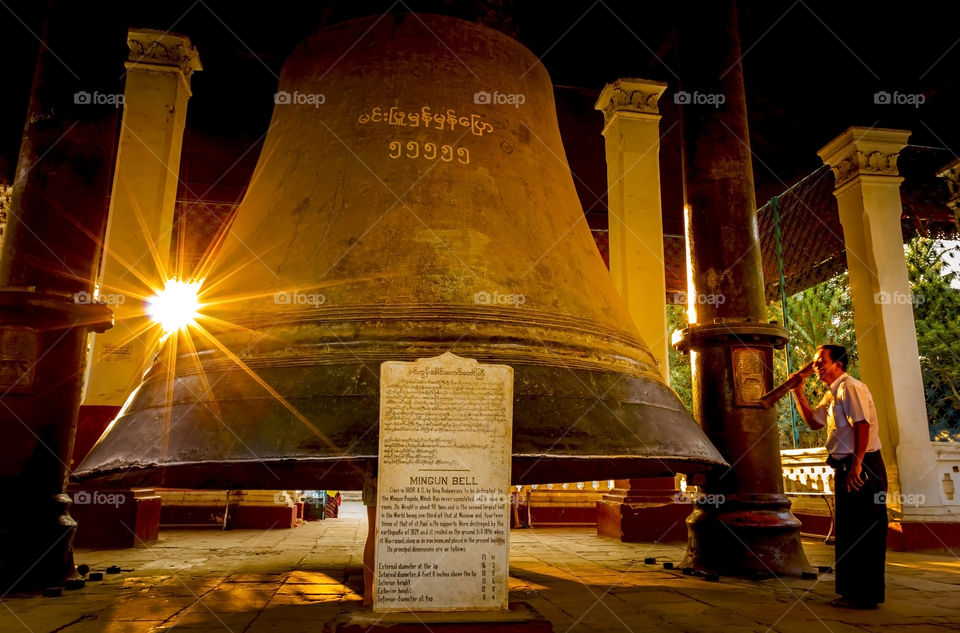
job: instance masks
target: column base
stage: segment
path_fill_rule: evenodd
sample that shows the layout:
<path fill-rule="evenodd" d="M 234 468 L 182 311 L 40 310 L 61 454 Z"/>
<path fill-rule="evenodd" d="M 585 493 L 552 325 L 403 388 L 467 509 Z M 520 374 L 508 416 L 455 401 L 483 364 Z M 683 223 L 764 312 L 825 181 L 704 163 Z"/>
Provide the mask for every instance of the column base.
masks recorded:
<path fill-rule="evenodd" d="M 149 545 L 157 541 L 161 511 L 161 497 L 152 489 L 136 489 L 95 491 L 71 487 L 70 492 L 74 501 L 72 513 L 79 525 L 75 541 L 76 547 L 95 549 L 118 549 Z"/>
<path fill-rule="evenodd" d="M 888 550 L 900 552 L 933 549 L 955 549 L 960 548 L 960 522 L 906 521 L 891 521 L 888 527 L 887 546 Z"/>
<path fill-rule="evenodd" d="M 704 572 L 743 577 L 796 576 L 815 571 L 806 558 L 800 537 L 800 523 L 790 512 L 790 503 L 784 495 L 752 495 L 749 500 L 726 498 L 720 504 L 708 505 L 701 500 L 695 503 L 693 512 L 687 520 L 688 544 L 682 565 Z"/>
<path fill-rule="evenodd" d="M 676 489 L 676 481 L 674 476 L 642 479 L 616 480 L 616 487 L 598 501 L 596 507 L 598 536 L 617 539 L 623 542 L 682 542 L 687 540 L 686 518 L 691 512 L 693 507 L 689 499 Z"/>
<path fill-rule="evenodd" d="M 597 536 L 617 539 L 623 542 L 648 542 L 657 543 L 680 542 L 687 540 L 688 529 L 685 520 L 692 510 L 692 503 L 623 503 L 615 501 L 602 500 L 597 502 Z"/>

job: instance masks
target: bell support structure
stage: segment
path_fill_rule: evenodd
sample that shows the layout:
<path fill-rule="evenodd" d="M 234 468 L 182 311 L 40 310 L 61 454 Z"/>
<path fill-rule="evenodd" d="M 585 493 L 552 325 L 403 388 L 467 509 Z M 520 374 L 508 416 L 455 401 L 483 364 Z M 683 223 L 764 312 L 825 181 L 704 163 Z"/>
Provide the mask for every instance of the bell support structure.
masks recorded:
<path fill-rule="evenodd" d="M 33 79 L 13 188 L 10 211 L 0 250 L 0 446 L 0 492 L 5 502 L 0 518 L 0 595 L 58 584 L 75 574 L 72 545 L 77 523 L 69 515 L 70 498 L 65 492 L 76 428 L 88 333 L 112 327 L 113 311 L 96 300 L 94 284 L 105 229 L 118 123 L 117 95 L 121 93 L 126 25 L 121 2 L 106 2 L 94 13 L 83 1 L 59 0 L 50 3 Z"/>
<path fill-rule="evenodd" d="M 689 539 L 684 565 L 704 571 L 735 575 L 800 575 L 811 570 L 800 541 L 800 522 L 793 516 L 783 487 L 776 410 L 762 406 L 761 397 L 772 389 L 773 348 L 786 344 L 787 331 L 767 321 L 742 68 L 735 7 L 731 0 L 697 3 L 698 20 L 684 20 L 678 39 L 681 88 L 690 98 L 680 108 L 683 158 L 690 327 L 684 329 L 676 347 L 691 354 L 694 415 L 731 467 L 709 473 L 692 513 L 687 520 Z"/>

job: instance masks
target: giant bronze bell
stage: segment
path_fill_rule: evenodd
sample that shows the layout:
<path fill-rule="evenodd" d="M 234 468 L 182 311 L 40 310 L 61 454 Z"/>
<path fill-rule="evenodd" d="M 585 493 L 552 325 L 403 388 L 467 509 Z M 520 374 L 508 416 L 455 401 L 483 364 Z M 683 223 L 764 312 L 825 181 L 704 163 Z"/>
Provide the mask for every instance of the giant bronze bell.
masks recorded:
<path fill-rule="evenodd" d="M 452 353 L 515 368 L 512 481 L 518 483 L 588 480 L 699 471 L 726 463 L 667 385 L 630 320 L 588 230 L 561 143 L 550 77 L 534 55 L 507 35 L 474 23 L 441 16 L 401 14 L 348 21 L 317 32 L 294 51 L 283 68 L 269 131 L 247 193 L 204 281 L 207 319 L 199 321 L 216 340 L 194 333 L 190 345 L 181 338 L 174 368 L 156 364 L 74 475 L 107 484 L 237 488 L 356 488 L 378 456 L 379 363 Z"/>

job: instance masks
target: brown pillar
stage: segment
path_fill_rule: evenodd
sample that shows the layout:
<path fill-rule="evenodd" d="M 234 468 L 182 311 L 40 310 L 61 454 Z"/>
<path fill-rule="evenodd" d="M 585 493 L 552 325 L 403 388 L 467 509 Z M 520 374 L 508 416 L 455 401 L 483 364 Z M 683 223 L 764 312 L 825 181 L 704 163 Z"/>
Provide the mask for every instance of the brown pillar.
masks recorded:
<path fill-rule="evenodd" d="M 681 542 L 687 539 L 686 519 L 692 509 L 688 499 L 684 494 L 676 490 L 674 477 L 655 478 L 615 480 L 616 487 L 602 497 L 596 504 L 598 536 L 615 538 L 625 542 Z"/>
<path fill-rule="evenodd" d="M 88 331 L 106 329 L 113 322 L 110 310 L 92 297 L 107 213 L 125 55 L 126 17 L 125 2 L 101 2 L 94 11 L 87 2 L 54 0 L 50 5 L 36 67 L 0 259 L 0 423 L 0 483 L 4 508 L 0 515 L 0 594 L 13 589 L 25 590 L 58 583 L 74 573 L 72 546 L 75 523 L 69 515 L 65 486 L 73 441 Z"/>
<path fill-rule="evenodd" d="M 694 415 L 731 467 L 708 476 L 688 522 L 689 537 L 685 565 L 706 571 L 737 575 L 795 575 L 811 570 L 801 546 L 798 521 L 792 514 L 783 489 L 775 409 L 761 409 L 752 402 L 772 386 L 772 351 L 787 340 L 785 330 L 767 322 L 743 79 L 735 8 L 732 0 L 696 2 L 695 19 L 687 19 L 681 28 L 678 46 L 681 88 L 677 96 L 681 114 L 688 270 L 689 327 L 677 347 L 692 354 Z"/>

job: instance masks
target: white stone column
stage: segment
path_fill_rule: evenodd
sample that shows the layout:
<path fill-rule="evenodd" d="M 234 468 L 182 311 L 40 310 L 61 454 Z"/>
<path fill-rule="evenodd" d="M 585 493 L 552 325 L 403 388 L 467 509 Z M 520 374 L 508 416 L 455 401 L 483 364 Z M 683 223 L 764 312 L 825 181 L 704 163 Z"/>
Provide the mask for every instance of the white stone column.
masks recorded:
<path fill-rule="evenodd" d="M 941 514 L 939 487 L 935 474 L 935 455 L 930 441 L 916 333 L 900 223 L 902 208 L 899 188 L 902 181 L 897 168 L 897 155 L 906 146 L 910 131 L 852 127 L 820 150 L 819 155 L 833 170 L 840 218 L 844 234 L 861 376 L 873 394 L 880 421 L 881 443 L 890 481 L 889 505 L 895 512 L 902 510 L 904 520 L 920 520 Z M 901 507 L 901 495 L 911 495 Z M 924 504 L 913 504 L 916 499 L 922 499 Z"/>
<path fill-rule="evenodd" d="M 668 379 L 668 358 L 669 334 L 667 330 L 663 236 L 659 170 L 660 120 L 658 100 L 668 84 L 648 80 L 623 78 L 605 85 L 595 107 L 603 112 L 608 182 L 608 204 L 610 272 L 640 334 L 659 364 L 664 380 Z"/>
<path fill-rule="evenodd" d="M 171 275 L 169 255 L 183 134 L 192 72 L 202 69 L 197 52 L 187 37 L 153 30 L 130 30 L 128 35 L 129 57 L 124 91 L 122 125 L 118 149 L 100 281 L 100 297 L 115 306 L 116 326 L 105 333 L 94 336 L 84 395 L 84 405 L 120 405 L 138 382 L 154 351 L 152 337 L 138 333 L 147 322 L 141 297 L 151 295 L 150 286 L 161 289 L 166 277 Z"/>

